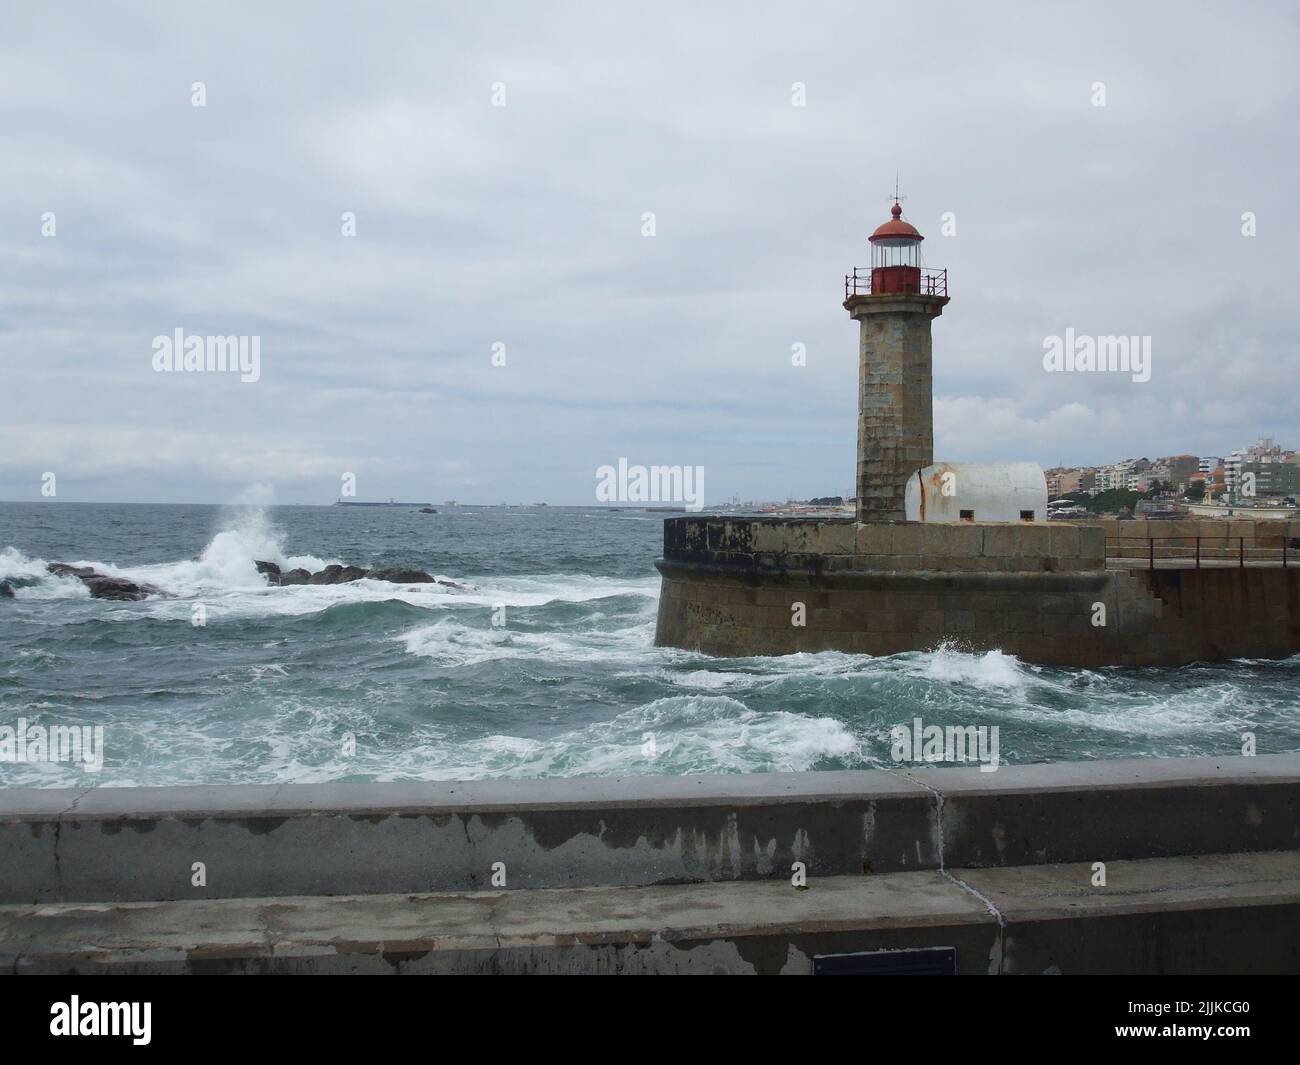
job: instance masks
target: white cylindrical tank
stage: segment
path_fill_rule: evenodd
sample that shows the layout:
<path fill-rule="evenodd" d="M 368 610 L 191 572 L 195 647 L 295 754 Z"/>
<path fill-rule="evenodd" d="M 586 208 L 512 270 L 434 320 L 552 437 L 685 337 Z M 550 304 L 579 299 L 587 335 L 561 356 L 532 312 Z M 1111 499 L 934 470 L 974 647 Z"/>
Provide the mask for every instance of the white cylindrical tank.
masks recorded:
<path fill-rule="evenodd" d="M 1047 491 L 1044 473 L 1037 464 L 1027 462 L 982 464 L 966 463 L 937 463 L 916 472 L 908 481 L 905 496 L 905 512 L 907 520 L 934 523 L 969 521 L 992 522 L 1045 521 L 1047 514 Z"/>

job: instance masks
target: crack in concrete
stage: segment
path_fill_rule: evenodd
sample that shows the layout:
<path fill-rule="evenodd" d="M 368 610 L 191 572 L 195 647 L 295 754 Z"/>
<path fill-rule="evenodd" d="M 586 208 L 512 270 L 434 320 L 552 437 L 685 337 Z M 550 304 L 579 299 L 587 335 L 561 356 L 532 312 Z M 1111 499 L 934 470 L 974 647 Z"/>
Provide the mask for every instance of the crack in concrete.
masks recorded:
<path fill-rule="evenodd" d="M 997 975 L 1004 975 L 1005 963 L 1005 935 L 1007 924 L 1006 919 L 994 902 L 971 885 L 950 873 L 946 868 L 945 843 L 943 824 L 944 796 L 940 791 L 924 781 L 917 779 L 904 771 L 903 775 L 925 788 L 935 797 L 936 834 L 939 863 L 938 872 L 946 879 L 978 900 L 994 918 L 998 925 L 998 966 Z"/>
<path fill-rule="evenodd" d="M 94 789 L 94 785 L 88 785 L 78 791 L 68 806 L 56 816 L 60 819 L 66 815 L 74 811 L 82 799 L 83 799 Z"/>
<path fill-rule="evenodd" d="M 258 929 L 262 936 L 266 953 L 267 965 L 272 966 L 275 962 L 279 928 L 273 928 L 276 904 L 267 905 L 260 905 L 256 909 Z M 192 960 L 187 968 L 193 971 Z"/>
<path fill-rule="evenodd" d="M 466 876 L 471 889 L 478 890 L 478 882 L 475 870 L 476 846 L 470 831 L 470 820 L 471 816 L 467 810 L 463 816 L 457 815 L 461 821 L 467 844 L 467 854 L 466 859 L 467 863 Z"/>
<path fill-rule="evenodd" d="M 502 957 L 504 952 L 501 937 L 501 931 L 498 925 L 498 918 L 495 900 L 489 899 L 488 904 L 488 926 L 494 938 L 495 946 L 489 964 L 494 972 L 498 972 L 498 958 Z"/>
<path fill-rule="evenodd" d="M 94 789 L 94 785 L 89 785 L 77 791 L 68 806 L 55 816 L 53 828 L 54 832 L 54 837 L 52 857 L 55 882 L 58 887 L 62 888 L 61 851 L 61 836 L 64 817 L 74 811 L 82 799 Z"/>

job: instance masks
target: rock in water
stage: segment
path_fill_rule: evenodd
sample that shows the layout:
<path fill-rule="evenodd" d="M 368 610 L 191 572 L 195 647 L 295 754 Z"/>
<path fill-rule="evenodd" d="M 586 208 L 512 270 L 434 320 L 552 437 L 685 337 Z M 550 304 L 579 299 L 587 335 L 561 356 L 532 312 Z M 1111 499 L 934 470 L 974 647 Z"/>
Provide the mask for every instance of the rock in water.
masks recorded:
<path fill-rule="evenodd" d="M 120 601 L 135 601 L 144 599 L 151 595 L 165 596 L 169 594 L 154 586 L 137 583 L 124 578 L 112 577 L 98 573 L 92 567 L 77 567 L 58 562 L 47 564 L 47 571 L 56 576 L 76 576 L 89 588 L 92 597 Z"/>
<path fill-rule="evenodd" d="M 366 576 L 370 579 L 404 584 L 419 583 L 435 583 L 435 578 L 429 574 L 419 570 L 398 568 L 390 568 L 370 571 Z"/>
<path fill-rule="evenodd" d="M 312 585 L 328 585 L 338 583 L 338 577 L 343 571 L 343 566 L 336 564 L 332 564 L 315 573 L 310 576 L 308 583 Z"/>
<path fill-rule="evenodd" d="M 254 560 L 258 571 L 266 577 L 269 584 L 277 586 L 302 585 L 322 586 L 350 583 L 364 578 L 402 584 L 436 583 L 453 588 L 463 587 L 452 582 L 438 579 L 423 571 L 404 568 L 392 568 L 377 570 L 367 570 L 361 567 L 349 565 L 332 564 L 315 573 L 299 568 L 284 573 L 276 563 Z"/>
<path fill-rule="evenodd" d="M 0 598 L 7 598 L 11 599 L 15 598 L 15 593 L 8 581 L 0 582 Z"/>
<path fill-rule="evenodd" d="M 128 579 L 97 575 L 82 578 L 93 598 L 123 601 L 139 601 L 153 594 L 159 594 L 159 590 L 147 585 L 138 585 Z"/>
<path fill-rule="evenodd" d="M 315 585 L 329 585 L 353 582 L 367 576 L 367 571 L 361 567 L 332 564 L 323 570 L 311 575 L 308 583 Z"/>
<path fill-rule="evenodd" d="M 47 572 L 56 576 L 74 576 L 80 578 L 95 576 L 95 571 L 90 567 L 75 567 L 69 564 L 54 562 L 47 565 Z"/>

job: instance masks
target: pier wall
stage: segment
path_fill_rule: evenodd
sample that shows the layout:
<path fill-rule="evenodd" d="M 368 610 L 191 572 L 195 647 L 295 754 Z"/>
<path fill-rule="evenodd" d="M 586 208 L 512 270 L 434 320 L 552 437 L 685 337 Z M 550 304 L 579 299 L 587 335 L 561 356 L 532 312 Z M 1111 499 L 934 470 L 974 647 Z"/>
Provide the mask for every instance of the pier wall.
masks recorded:
<path fill-rule="evenodd" d="M 719 656 L 771 655 L 829 650 L 884 655 L 950 645 L 972 651 L 1001 650 L 1031 662 L 1075 667 L 1173 665 L 1243 656 L 1283 657 L 1300 652 L 1300 566 L 1232 566 L 1240 545 L 1219 559 L 1211 542 L 1204 547 L 1205 566 L 1145 570 L 1141 565 L 1117 565 L 1108 548 L 1108 528 L 1100 524 L 1030 523 L 941 525 L 687 516 L 666 521 L 664 557 L 656 563 L 663 577 L 655 642 Z M 1281 548 L 1287 523 L 1250 523 L 1250 546 Z M 1165 533 L 1149 527 L 1182 523 L 1115 522 L 1135 544 L 1136 560 L 1148 554 L 1145 538 Z"/>

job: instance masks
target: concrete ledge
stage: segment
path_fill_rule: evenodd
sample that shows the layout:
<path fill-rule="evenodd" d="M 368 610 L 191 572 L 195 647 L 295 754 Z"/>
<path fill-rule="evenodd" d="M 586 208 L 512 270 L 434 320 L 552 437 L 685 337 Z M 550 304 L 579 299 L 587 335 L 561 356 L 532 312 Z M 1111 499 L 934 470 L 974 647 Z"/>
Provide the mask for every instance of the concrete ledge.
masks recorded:
<path fill-rule="evenodd" d="M 348 784 L 0 792 L 0 902 L 73 900 L 104 901 L 220 897 L 470 890 L 489 884 L 494 863 L 505 862 L 511 884 L 521 887 L 668 883 L 785 877 L 796 859 L 815 865 L 825 875 L 860 873 L 865 862 L 882 871 L 937 866 L 933 798 L 923 787 L 893 772 L 861 772 L 408 784 Z M 198 860 L 206 865 L 207 887 L 191 887 L 191 866 Z"/>
<path fill-rule="evenodd" d="M 937 946 L 955 947 L 960 973 L 1123 972 L 1171 973 L 1294 972 L 1300 969 L 1300 854 L 1284 853 L 1111 862 L 1105 887 L 1093 887 L 1090 865 L 1056 865 L 988 871 L 955 869 L 953 878 L 931 871 L 872 876 L 812 878 L 804 892 L 783 882 L 325 898 L 204 900 L 86 906 L 74 904 L 0 907 L 0 969 L 16 973 L 416 973 L 425 972 L 808 973 L 815 955 Z"/>
<path fill-rule="evenodd" d="M 983 867 L 1298 849 L 1300 840 L 1300 755 L 1272 755 L 1247 758 L 1128 760 L 1019 766 L 984 774 L 975 769 L 910 769 L 907 775 L 942 794 L 943 853 L 948 866 Z"/>
<path fill-rule="evenodd" d="M 940 810 L 946 864 L 976 867 L 1300 848 L 1300 753 L 1251 758 L 1139 760 L 1003 767 L 993 774 L 961 769 L 412 784 L 348 784 L 131 789 L 0 791 L 0 902 L 120 901 L 478 890 L 490 884 L 493 863 L 504 862 L 511 887 L 537 888 L 788 879 L 794 860 L 819 877 L 934 869 L 940 865 Z M 207 886 L 191 886 L 192 863 L 205 863 Z"/>
<path fill-rule="evenodd" d="M 831 877 L 802 892 L 785 882 L 522 891 L 325 898 L 244 899 L 82 906 L 0 907 L 0 972 L 70 972 L 196 973 L 205 972 L 360 973 L 658 972 L 662 973 L 809 971 L 812 954 L 856 949 L 864 941 L 898 948 L 918 942 L 961 945 L 961 956 L 975 972 L 986 970 L 999 930 L 983 904 L 934 871 L 879 877 Z"/>

